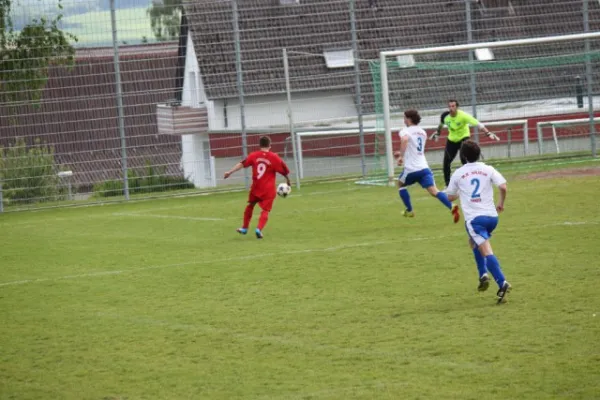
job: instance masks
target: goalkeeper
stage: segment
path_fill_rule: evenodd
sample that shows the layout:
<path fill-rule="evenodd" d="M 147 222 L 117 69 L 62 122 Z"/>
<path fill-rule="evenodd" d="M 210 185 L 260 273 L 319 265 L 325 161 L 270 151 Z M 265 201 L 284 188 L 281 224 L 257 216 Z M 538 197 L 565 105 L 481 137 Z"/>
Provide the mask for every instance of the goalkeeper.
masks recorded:
<path fill-rule="evenodd" d="M 463 111 L 458 109 L 459 105 L 457 100 L 452 99 L 448 101 L 448 110 L 441 115 L 441 120 L 436 132 L 429 138 L 437 141 L 439 137 L 444 125 L 446 125 L 449 133 L 447 138 L 443 162 L 443 170 L 446 187 L 449 185 L 451 174 L 451 164 L 455 158 L 460 149 L 462 142 L 470 138 L 470 131 L 469 126 L 476 126 L 491 139 L 498 141 L 499 139 L 495 134 L 491 132 L 481 123 L 475 118 L 469 114 Z M 466 160 L 461 158 L 461 163 L 466 165 Z"/>

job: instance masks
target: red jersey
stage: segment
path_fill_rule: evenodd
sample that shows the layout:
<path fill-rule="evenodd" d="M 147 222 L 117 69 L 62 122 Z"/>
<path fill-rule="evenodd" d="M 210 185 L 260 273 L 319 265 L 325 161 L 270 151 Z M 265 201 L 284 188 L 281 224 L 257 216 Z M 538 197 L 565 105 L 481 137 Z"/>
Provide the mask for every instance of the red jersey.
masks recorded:
<path fill-rule="evenodd" d="M 252 182 L 251 193 L 257 197 L 265 199 L 276 197 L 276 174 L 279 173 L 286 176 L 290 173 L 289 169 L 284 161 L 274 152 L 258 150 L 249 154 L 247 158 L 242 161 L 242 165 L 246 168 L 252 166 Z"/>

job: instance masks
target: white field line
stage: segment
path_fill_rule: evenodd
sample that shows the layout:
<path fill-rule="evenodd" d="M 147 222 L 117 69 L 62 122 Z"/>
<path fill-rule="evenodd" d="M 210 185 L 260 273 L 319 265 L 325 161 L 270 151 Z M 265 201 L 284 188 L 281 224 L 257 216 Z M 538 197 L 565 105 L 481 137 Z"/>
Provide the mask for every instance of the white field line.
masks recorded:
<path fill-rule="evenodd" d="M 193 221 L 223 221 L 223 218 L 205 217 L 197 217 L 185 216 L 169 215 L 151 214 L 129 213 L 113 213 L 112 216 L 129 217 L 155 218 L 164 219 L 173 219 Z"/>
<path fill-rule="evenodd" d="M 136 272 L 157 269 L 162 269 L 205 264 L 214 264 L 245 260 L 249 260 L 259 258 L 273 257 L 285 255 L 335 251 L 354 248 L 373 246 L 384 244 L 388 244 L 398 240 L 385 240 L 381 241 L 346 244 L 331 247 L 296 250 L 292 250 L 283 252 L 266 253 L 244 256 L 227 257 L 218 259 L 200 260 L 181 263 L 140 267 L 120 270 L 106 271 L 101 271 L 90 273 L 63 276 L 52 278 L 42 278 L 13 281 L 0 283 L 0 287 L 14 285 L 19 285 L 29 283 L 36 283 L 52 281 L 66 280 L 80 278 L 93 277 L 109 275 L 115 275 L 132 272 Z M 408 239 L 409 241 L 434 239 L 440 239 L 444 237 L 418 238 Z"/>
<path fill-rule="evenodd" d="M 62 217 L 46 218 L 38 220 L 12 221 L 6 221 L 0 220 L 0 226 L 37 226 L 51 222 L 74 221 L 84 219 L 104 218 L 109 217 L 114 213 L 86 215 L 81 215 Z M 150 198 L 141 200 L 133 200 L 129 203 L 122 202 L 100 203 L 75 206 L 68 206 L 65 210 L 90 207 L 104 207 L 121 206 L 127 204 L 141 203 L 154 200 L 169 200 L 165 199 Z M 138 214 L 153 213 L 157 211 L 164 211 L 187 208 L 192 209 L 198 207 L 198 204 L 188 204 L 183 205 L 164 207 L 158 207 L 122 214 Z M 316 192 L 301 194 L 293 194 L 285 200 L 306 196 L 321 195 L 340 193 L 340 190 L 332 191 Z M 245 204 L 245 200 L 235 199 L 230 199 L 220 204 Z M 51 208 L 43 208 L 35 210 L 28 210 L 28 212 L 37 213 L 42 212 L 46 212 Z M 351 188 L 342 192 L 351 191 L 355 191 L 362 188 Z M 198 194 L 194 196 L 209 195 L 213 193 L 206 194 Z M 191 195 L 183 197 L 193 197 Z"/>
<path fill-rule="evenodd" d="M 435 237 L 418 237 L 399 239 L 400 238 L 370 242 L 344 244 L 331 247 L 296 250 L 292 250 L 283 252 L 265 253 L 245 256 L 239 256 L 171 264 L 150 266 L 144 266 L 120 270 L 102 271 L 80 274 L 62 276 L 51 278 L 35 278 L 4 282 L 0 282 L 0 287 L 65 280 L 93 277 L 115 275 L 150 270 L 171 268 L 205 264 L 215 264 L 260 258 L 280 256 L 285 255 L 337 251 L 341 250 L 382 245 L 393 243 L 403 243 L 409 241 L 420 241 L 446 239 L 450 237 L 463 236 L 467 235 L 461 230 L 458 232 Z M 571 227 L 600 224 L 599 221 L 587 221 L 574 222 L 564 221 L 551 224 L 539 225 L 532 225 L 524 227 L 511 227 L 503 228 L 502 231 L 512 231 L 533 230 L 559 226 Z"/>
<path fill-rule="evenodd" d="M 562 161 L 547 163 L 541 161 L 537 162 L 524 163 L 524 165 L 503 168 L 500 166 L 497 167 L 497 169 L 507 171 L 509 172 L 514 171 L 525 170 L 537 168 L 541 166 L 552 166 L 565 165 L 585 163 L 591 163 L 600 162 L 600 159 L 591 159 Z M 542 172 L 553 172 L 551 171 L 539 171 Z"/>

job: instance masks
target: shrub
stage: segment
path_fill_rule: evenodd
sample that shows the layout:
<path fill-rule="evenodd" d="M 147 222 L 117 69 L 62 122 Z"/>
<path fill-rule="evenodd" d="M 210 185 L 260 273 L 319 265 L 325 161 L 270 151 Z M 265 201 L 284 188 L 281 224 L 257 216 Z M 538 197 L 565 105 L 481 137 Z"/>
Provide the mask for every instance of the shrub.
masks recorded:
<path fill-rule="evenodd" d="M 146 168 L 141 173 L 131 169 L 128 170 L 128 184 L 130 194 L 156 192 L 160 192 L 172 190 L 193 189 L 194 185 L 182 176 L 167 175 L 166 170 L 166 166 L 158 167 L 152 166 L 147 161 Z M 121 179 L 109 180 L 98 183 L 94 186 L 93 190 L 96 196 L 103 197 L 119 196 L 124 195 L 124 187 L 122 178 Z"/>
<path fill-rule="evenodd" d="M 28 147 L 23 138 L 17 138 L 14 144 L 5 149 L 0 147 L 0 178 L 2 182 L 3 198 L 8 203 L 31 203 L 50 199 L 55 200 L 60 193 L 59 182 L 53 148 L 44 144 L 37 138 L 33 146 Z"/>

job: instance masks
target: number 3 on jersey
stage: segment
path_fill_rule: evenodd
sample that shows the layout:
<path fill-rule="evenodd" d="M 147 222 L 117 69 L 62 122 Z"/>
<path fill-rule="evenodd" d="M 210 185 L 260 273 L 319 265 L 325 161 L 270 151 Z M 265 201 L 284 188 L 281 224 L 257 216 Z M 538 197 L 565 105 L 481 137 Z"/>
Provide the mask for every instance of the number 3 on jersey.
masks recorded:
<path fill-rule="evenodd" d="M 259 163 L 257 166 L 257 179 L 263 178 L 262 177 L 266 171 L 267 167 L 266 164 L 262 163 Z"/>
<path fill-rule="evenodd" d="M 417 151 L 421 152 L 422 150 L 423 152 L 423 139 L 420 137 L 417 138 L 418 143 L 417 147 Z"/>
<path fill-rule="evenodd" d="M 473 178 L 470 183 L 471 183 L 472 186 L 475 186 L 471 195 L 472 200 L 473 199 L 477 199 L 480 198 L 480 192 L 479 194 L 480 184 L 480 180 L 477 178 Z"/>

